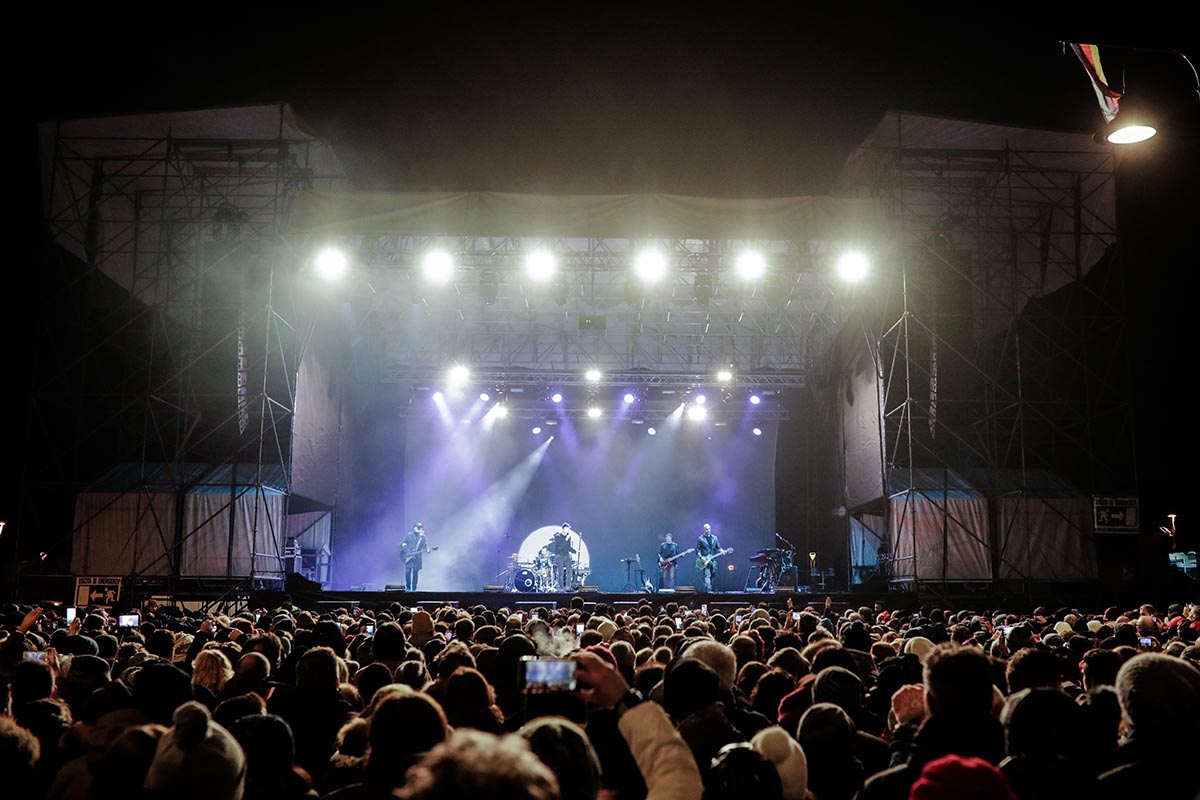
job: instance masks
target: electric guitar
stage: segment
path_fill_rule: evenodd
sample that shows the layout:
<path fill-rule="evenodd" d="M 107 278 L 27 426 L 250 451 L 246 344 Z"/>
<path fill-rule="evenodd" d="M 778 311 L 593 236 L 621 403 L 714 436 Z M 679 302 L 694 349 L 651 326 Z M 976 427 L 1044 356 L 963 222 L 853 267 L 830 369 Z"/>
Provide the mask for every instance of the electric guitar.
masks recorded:
<path fill-rule="evenodd" d="M 697 571 L 704 571 L 717 559 L 733 552 L 733 547 L 728 547 L 710 556 L 699 556 L 695 562 Z"/>
<path fill-rule="evenodd" d="M 671 565 L 673 565 L 676 560 L 696 551 L 694 548 L 690 548 L 675 555 L 665 559 L 660 556 L 658 560 L 659 566 L 661 568 Z"/>
<path fill-rule="evenodd" d="M 403 556 L 405 565 L 410 564 L 414 558 L 423 554 L 437 551 L 440 547 L 420 549 L 418 550 Z"/>

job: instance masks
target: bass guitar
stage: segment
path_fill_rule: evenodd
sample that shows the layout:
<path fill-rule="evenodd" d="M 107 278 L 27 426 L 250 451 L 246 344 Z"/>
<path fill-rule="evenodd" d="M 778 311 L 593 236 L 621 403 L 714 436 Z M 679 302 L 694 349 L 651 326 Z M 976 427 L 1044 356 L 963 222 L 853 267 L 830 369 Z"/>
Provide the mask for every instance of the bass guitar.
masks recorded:
<path fill-rule="evenodd" d="M 423 554 L 437 551 L 440 547 L 436 547 L 430 548 L 420 549 L 411 553 L 407 554 L 403 556 L 405 565 L 407 565 L 411 563 L 413 559 Z"/>
<path fill-rule="evenodd" d="M 721 550 L 710 556 L 699 556 L 695 562 L 697 571 L 703 571 L 719 558 L 732 553 L 734 548 L 730 547 Z"/>
<path fill-rule="evenodd" d="M 695 552 L 694 548 L 690 548 L 675 555 L 665 559 L 660 556 L 658 559 L 659 567 L 662 568 L 674 564 L 676 560 L 694 552 Z"/>

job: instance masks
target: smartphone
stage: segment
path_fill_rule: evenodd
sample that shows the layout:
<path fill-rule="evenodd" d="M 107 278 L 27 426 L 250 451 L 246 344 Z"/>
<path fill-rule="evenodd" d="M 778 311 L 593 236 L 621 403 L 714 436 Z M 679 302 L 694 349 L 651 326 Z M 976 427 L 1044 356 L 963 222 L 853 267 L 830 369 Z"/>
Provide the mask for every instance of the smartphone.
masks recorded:
<path fill-rule="evenodd" d="M 1139 640 L 1141 647 L 1151 647 L 1153 643 L 1153 639 L 1149 637 L 1141 637 Z"/>
<path fill-rule="evenodd" d="M 741 614 L 736 614 L 735 617 L 735 624 L 736 624 L 740 625 L 743 619 L 743 615 Z"/>
<path fill-rule="evenodd" d="M 682 624 L 682 617 L 675 617 L 675 626 L 677 631 L 682 629 L 683 625 Z"/>
<path fill-rule="evenodd" d="M 1010 625 L 1006 625 L 1001 628 L 1003 635 L 1007 638 L 1015 626 Z"/>
<path fill-rule="evenodd" d="M 65 618 L 68 625 L 70 625 L 76 619 L 77 611 L 77 607 L 67 607 L 65 610 Z"/>
<path fill-rule="evenodd" d="M 454 633 L 451 631 L 446 631 L 444 635 L 445 638 L 448 642 L 454 639 Z"/>
<path fill-rule="evenodd" d="M 801 612 L 797 611 L 793 611 L 792 614 L 792 620 L 797 621 L 801 620 Z"/>
<path fill-rule="evenodd" d="M 572 659 L 543 658 L 534 656 L 524 656 L 520 663 L 520 686 L 524 691 L 532 693 L 544 693 L 576 690 L 575 674 L 577 667 L 576 661 Z"/>
<path fill-rule="evenodd" d="M 586 627 L 585 623 L 580 622 L 575 624 L 575 633 L 577 637 L 581 637 Z"/>
<path fill-rule="evenodd" d="M 127 615 L 118 615 L 118 628 L 136 628 L 139 624 L 139 614 L 129 614 Z"/>
<path fill-rule="evenodd" d="M 364 633 L 367 635 L 374 635 L 375 631 L 375 624 L 366 624 L 364 627 Z"/>
<path fill-rule="evenodd" d="M 531 612 L 530 615 L 530 620 L 531 620 L 535 621 L 540 619 L 540 616 L 538 612 Z"/>
<path fill-rule="evenodd" d="M 709 615 L 708 614 L 708 605 L 709 604 L 705 603 L 701 605 L 701 614 L 705 616 Z"/>
<path fill-rule="evenodd" d="M 23 657 L 27 661 L 31 661 L 46 662 L 46 653 L 41 651 L 25 651 Z"/>
<path fill-rule="evenodd" d="M 260 620 L 262 615 L 257 613 L 254 616 L 254 622 L 257 626 Z"/>

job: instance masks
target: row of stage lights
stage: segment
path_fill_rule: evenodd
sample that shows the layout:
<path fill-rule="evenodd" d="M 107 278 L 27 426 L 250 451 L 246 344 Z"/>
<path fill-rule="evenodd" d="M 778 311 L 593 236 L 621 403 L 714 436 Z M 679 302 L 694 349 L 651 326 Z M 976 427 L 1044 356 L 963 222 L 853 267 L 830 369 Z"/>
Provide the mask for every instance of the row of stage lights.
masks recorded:
<path fill-rule="evenodd" d="M 635 276 L 643 283 L 654 284 L 662 281 L 670 273 L 667 257 L 659 250 L 651 249 L 640 252 L 634 260 L 632 269 Z M 342 279 L 350 269 L 350 259 L 344 251 L 335 247 L 326 247 L 318 252 L 314 260 L 315 273 L 325 281 L 333 283 Z M 421 270 L 426 280 L 434 284 L 445 284 L 453 279 L 457 266 L 452 256 L 447 251 L 435 250 L 426 253 L 422 260 Z M 526 255 L 523 266 L 525 275 L 534 282 L 545 283 L 553 279 L 558 270 L 558 258 L 548 250 L 535 250 Z M 847 251 L 839 257 L 836 266 L 837 275 L 846 283 L 858 283 L 866 278 L 870 269 L 869 259 L 860 251 Z M 767 271 L 767 259 L 760 251 L 748 250 L 741 253 L 735 261 L 735 273 L 743 281 L 751 283 L 762 279 Z"/>
<path fill-rule="evenodd" d="M 707 419 L 707 395 L 698 393 L 682 404 L 685 416 L 691 421 L 700 422 Z M 461 392 L 470 381 L 470 369 L 462 365 L 455 365 L 449 370 L 447 383 L 450 392 Z M 494 419 L 501 419 L 507 417 L 508 411 L 503 402 L 498 400 L 487 412 Z M 604 376 L 599 369 L 591 368 L 584 373 L 585 380 L 592 385 L 598 384 Z M 600 419 L 604 416 L 602 408 L 593 402 L 585 412 L 589 419 Z M 716 375 L 717 381 L 722 384 L 730 383 L 733 377 L 732 370 L 720 370 Z M 637 402 L 638 398 L 634 392 L 626 392 L 622 398 L 624 408 L 630 406 Z M 564 395 L 559 391 L 553 391 L 548 398 L 554 404 L 563 403 Z M 762 396 L 752 392 L 747 399 L 750 404 L 756 406 L 762 404 Z M 489 403 L 493 398 L 489 392 L 484 391 L 479 394 L 480 403 Z M 444 400 L 444 394 L 437 390 L 433 395 L 434 399 L 439 401 Z M 762 429 L 755 426 L 752 430 L 753 436 L 762 436 Z M 655 427 L 647 427 L 647 434 L 653 436 L 657 434 Z M 542 431 L 539 425 L 531 431 L 538 436 Z"/>

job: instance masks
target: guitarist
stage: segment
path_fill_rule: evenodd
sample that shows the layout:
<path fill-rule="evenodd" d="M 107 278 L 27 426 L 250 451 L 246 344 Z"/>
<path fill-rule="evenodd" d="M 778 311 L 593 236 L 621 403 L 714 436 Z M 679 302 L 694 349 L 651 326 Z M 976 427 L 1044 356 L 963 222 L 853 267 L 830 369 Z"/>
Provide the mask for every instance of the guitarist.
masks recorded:
<path fill-rule="evenodd" d="M 405 535 L 401 544 L 401 551 L 405 564 L 405 583 L 407 591 L 417 591 L 419 573 L 422 567 L 422 554 L 429 551 L 427 539 L 421 523 L 417 523 L 410 532 Z"/>
<path fill-rule="evenodd" d="M 721 552 L 721 542 L 713 535 L 712 526 L 705 522 L 704 531 L 696 541 L 696 555 L 703 559 Z M 717 566 L 715 557 L 700 571 L 700 577 L 704 584 L 704 591 L 709 592 L 713 591 L 713 580 L 717 575 Z"/>
<path fill-rule="evenodd" d="M 660 583 L 659 588 L 673 590 L 675 586 L 675 572 L 676 562 L 672 559 L 679 554 L 679 546 L 673 542 L 672 533 L 665 533 L 665 539 L 659 550 L 660 576 Z"/>

